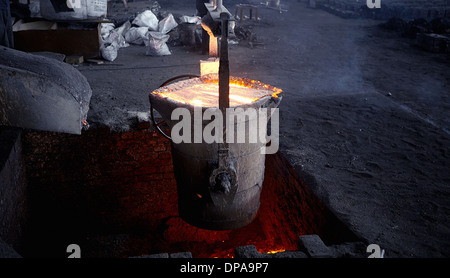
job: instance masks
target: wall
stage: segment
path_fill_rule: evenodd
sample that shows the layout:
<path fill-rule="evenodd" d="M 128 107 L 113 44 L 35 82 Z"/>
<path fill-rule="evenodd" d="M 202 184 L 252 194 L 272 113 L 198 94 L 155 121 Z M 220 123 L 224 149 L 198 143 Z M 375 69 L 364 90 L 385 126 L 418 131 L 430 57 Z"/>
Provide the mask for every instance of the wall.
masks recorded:
<path fill-rule="evenodd" d="M 265 177 L 258 216 L 252 223 L 240 229 L 224 231 L 210 231 L 197 228 L 186 223 L 178 215 L 176 183 L 174 177 L 169 141 L 143 124 L 140 129 L 124 132 L 112 132 L 107 128 L 98 128 L 84 131 L 81 136 L 49 132 L 29 132 L 24 135 L 24 148 L 30 196 L 30 225 L 25 241 L 26 248 L 25 257 L 67 257 L 66 248 L 69 244 L 80 244 L 82 257 L 126 257 L 160 253 L 191 252 L 194 257 L 233 257 L 235 247 L 252 244 L 261 252 L 298 249 L 298 235 L 318 234 L 328 245 L 357 239 L 345 227 L 300 180 L 295 171 L 281 154 L 267 155 Z"/>
<path fill-rule="evenodd" d="M 27 215 L 27 199 L 26 192 L 27 186 L 22 155 L 22 151 L 21 136 L 22 132 L 20 129 L 12 128 L 0 127 L 0 243 L 3 244 L 5 243 L 16 250 L 21 250 L 21 237 L 22 237 Z M 4 254 L 0 253 L 0 256 L 10 256 L 12 253 Z"/>

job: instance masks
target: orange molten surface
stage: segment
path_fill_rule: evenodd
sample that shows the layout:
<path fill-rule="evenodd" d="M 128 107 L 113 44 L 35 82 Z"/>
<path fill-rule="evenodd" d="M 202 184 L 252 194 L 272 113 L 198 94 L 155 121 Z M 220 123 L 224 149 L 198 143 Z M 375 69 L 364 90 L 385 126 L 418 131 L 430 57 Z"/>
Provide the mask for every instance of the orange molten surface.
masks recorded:
<path fill-rule="evenodd" d="M 199 83 L 184 87 L 174 90 L 164 89 L 156 93 L 163 97 L 167 97 L 172 100 L 183 103 L 204 107 L 218 107 L 219 87 L 218 82 L 209 82 L 205 83 Z M 277 92 L 269 88 L 254 88 L 235 83 L 230 83 L 229 88 L 229 93 L 230 107 L 249 104 L 265 96 L 272 96 L 276 97 Z"/>

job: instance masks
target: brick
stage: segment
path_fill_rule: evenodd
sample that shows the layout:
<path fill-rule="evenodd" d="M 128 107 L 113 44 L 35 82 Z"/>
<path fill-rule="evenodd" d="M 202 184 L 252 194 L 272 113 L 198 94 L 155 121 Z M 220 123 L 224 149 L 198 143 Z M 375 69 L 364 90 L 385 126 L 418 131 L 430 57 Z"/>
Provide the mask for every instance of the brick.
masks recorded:
<path fill-rule="evenodd" d="M 67 56 L 65 60 L 66 63 L 71 64 L 80 64 L 84 62 L 84 57 L 82 56 Z"/>
<path fill-rule="evenodd" d="M 319 236 L 314 234 L 315 235 L 304 235 L 299 237 L 299 242 L 300 246 L 306 253 L 309 257 L 314 258 L 332 258 L 333 254 L 332 249 L 331 249 L 325 245 Z"/>

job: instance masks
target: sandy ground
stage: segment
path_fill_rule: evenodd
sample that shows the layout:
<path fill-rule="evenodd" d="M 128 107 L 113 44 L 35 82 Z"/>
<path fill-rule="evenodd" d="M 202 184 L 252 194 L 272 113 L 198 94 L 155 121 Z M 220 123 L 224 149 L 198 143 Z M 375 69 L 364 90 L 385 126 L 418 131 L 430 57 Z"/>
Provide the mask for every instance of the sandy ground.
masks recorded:
<path fill-rule="evenodd" d="M 284 0 L 281 5 L 287 13 L 260 7 L 260 23 L 244 22 L 252 27 L 257 41 L 251 45 L 246 41 L 230 46 L 230 69 L 232 75 L 252 78 L 281 88 L 286 92 L 280 108 L 280 149 L 300 175 L 333 212 L 357 234 L 369 242 L 379 244 L 386 252 L 386 257 L 450 257 L 450 170 L 450 119 L 449 115 L 450 61 L 448 54 L 432 54 L 414 47 L 413 41 L 376 27 L 381 22 L 365 19 L 343 19 L 324 11 L 308 8 L 304 2 Z M 171 47 L 172 55 L 163 57 L 145 56 L 145 46 L 131 46 L 120 50 L 116 61 L 102 65 L 82 65 L 77 68 L 89 79 L 93 92 L 88 119 L 92 127 L 103 123 L 117 130 L 126 128 L 129 115 L 148 111 L 148 93 L 168 78 L 181 74 L 199 74 L 199 60 L 208 58 L 192 47 Z M 162 1 L 162 8 L 170 12 L 193 15 L 196 7 L 189 3 L 177 5 Z M 145 8 L 143 2 L 130 2 L 130 8 Z"/>

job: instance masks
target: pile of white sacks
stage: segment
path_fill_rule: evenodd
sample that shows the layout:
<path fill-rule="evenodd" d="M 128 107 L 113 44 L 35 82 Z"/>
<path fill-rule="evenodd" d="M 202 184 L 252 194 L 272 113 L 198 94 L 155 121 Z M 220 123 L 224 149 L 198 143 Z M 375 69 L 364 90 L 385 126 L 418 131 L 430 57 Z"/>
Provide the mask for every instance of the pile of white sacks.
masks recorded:
<path fill-rule="evenodd" d="M 128 21 L 121 26 L 116 28 L 113 23 L 102 23 L 101 30 L 102 43 L 101 50 L 102 56 L 105 60 L 114 61 L 117 57 L 118 49 L 122 47 L 126 47 L 131 44 L 144 45 L 146 46 L 146 55 L 157 56 L 161 56 L 170 55 L 171 53 L 166 43 L 169 39 L 170 35 L 168 33 L 179 25 L 172 14 L 168 14 L 164 19 L 158 20 L 157 16 L 150 10 L 146 10 L 136 16 L 132 22 Z M 181 16 L 180 18 L 180 22 L 200 24 L 201 20 L 200 17 Z"/>

